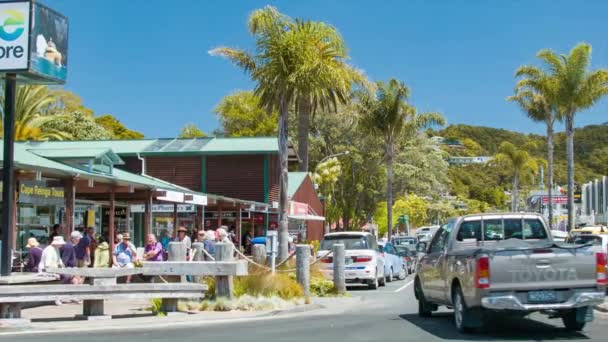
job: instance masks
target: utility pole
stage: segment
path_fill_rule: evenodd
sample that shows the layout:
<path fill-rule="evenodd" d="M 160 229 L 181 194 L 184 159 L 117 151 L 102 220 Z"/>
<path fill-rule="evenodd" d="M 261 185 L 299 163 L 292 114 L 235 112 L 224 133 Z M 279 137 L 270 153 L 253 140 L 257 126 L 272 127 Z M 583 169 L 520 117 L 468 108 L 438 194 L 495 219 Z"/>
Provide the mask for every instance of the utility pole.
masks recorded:
<path fill-rule="evenodd" d="M 6 74 L 5 83 L 3 129 L 3 164 L 2 211 L 1 226 L 2 232 L 1 237 L 2 241 L 0 258 L 1 260 L 0 275 L 7 276 L 11 275 L 12 257 L 12 250 L 14 219 L 14 174 L 14 132 L 15 110 L 16 84 L 16 73 Z"/>

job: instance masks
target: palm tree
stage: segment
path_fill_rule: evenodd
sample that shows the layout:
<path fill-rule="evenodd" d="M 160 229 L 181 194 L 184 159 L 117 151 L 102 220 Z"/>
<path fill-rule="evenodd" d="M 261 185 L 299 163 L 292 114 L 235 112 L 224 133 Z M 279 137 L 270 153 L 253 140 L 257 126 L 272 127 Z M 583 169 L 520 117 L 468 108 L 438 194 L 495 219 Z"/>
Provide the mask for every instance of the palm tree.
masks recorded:
<path fill-rule="evenodd" d="M 392 78 L 387 82 L 377 82 L 378 91 L 375 97 L 365 94 L 360 95 L 360 102 L 363 115 L 363 124 L 373 133 L 381 135 L 385 146 L 385 159 L 387 170 L 387 218 L 389 239 L 392 234 L 393 181 L 393 162 L 397 145 L 401 137 L 410 138 L 422 129 L 434 125 L 445 125 L 444 117 L 437 113 L 426 113 L 418 114 L 415 108 L 406 102 L 409 96 L 409 89 L 404 83 Z"/>
<path fill-rule="evenodd" d="M 292 19 L 282 14 L 275 7 L 268 6 L 251 13 L 248 22 L 249 32 L 255 37 L 256 51 L 253 55 L 243 50 L 224 47 L 216 48 L 210 51 L 210 55 L 218 55 L 227 58 L 250 74 L 251 78 L 257 83 L 254 92 L 260 99 L 260 104 L 269 111 L 278 110 L 279 116 L 279 128 L 278 132 L 279 144 L 279 202 L 280 206 L 279 217 L 279 259 L 284 260 L 288 255 L 288 220 L 287 216 L 288 204 L 287 190 L 288 186 L 288 114 L 289 106 L 293 103 L 304 80 L 315 80 L 310 73 L 315 70 L 310 61 L 315 59 L 310 57 L 310 51 L 303 48 L 309 41 L 305 31 L 296 29 L 297 25 Z"/>
<path fill-rule="evenodd" d="M 512 177 L 512 194 L 511 192 L 512 201 L 511 210 L 514 212 L 518 211 L 519 198 L 518 193 L 519 185 L 521 178 L 527 178 L 536 172 L 538 168 L 537 160 L 530 155 L 526 150 L 527 148 L 531 147 L 529 143 L 520 150 L 516 146 L 509 142 L 502 142 L 499 148 L 499 152 L 495 157 L 495 162 L 501 164 L 509 170 Z"/>
<path fill-rule="evenodd" d="M 526 87 L 516 89 L 516 94 L 507 98 L 508 101 L 516 102 L 529 118 L 536 122 L 542 122 L 546 124 L 547 144 L 548 180 L 548 219 L 550 227 L 553 223 L 553 209 L 552 192 L 554 172 L 553 168 L 554 146 L 553 140 L 554 132 L 554 126 L 557 114 L 556 109 L 552 108 L 546 96 L 537 89 Z M 515 73 L 518 75 L 526 70 L 519 70 Z"/>
<path fill-rule="evenodd" d="M 16 97 L 15 108 L 15 126 L 14 135 L 16 141 L 33 140 L 60 140 L 69 139 L 70 135 L 64 132 L 48 128 L 42 128 L 46 123 L 59 118 L 58 114 L 47 114 L 48 108 L 56 101 L 56 97 L 50 92 L 46 86 L 34 85 L 18 86 Z"/>
<path fill-rule="evenodd" d="M 601 99 L 608 94 L 608 69 L 589 71 L 592 49 L 590 44 L 580 43 L 567 54 L 558 54 L 550 50 L 542 50 L 536 55 L 543 63 L 547 71 L 545 72 L 540 68 L 532 66 L 525 66 L 520 69 L 526 77 L 519 82 L 519 87 L 528 87 L 536 89 L 545 89 L 550 96 L 549 101 L 557 109 L 558 119 L 564 120 L 567 139 L 567 154 L 568 230 L 573 229 L 575 224 L 574 205 L 574 121 L 577 113 L 591 107 Z"/>
<path fill-rule="evenodd" d="M 336 112 L 338 103 L 345 104 L 349 102 L 353 85 L 357 84 L 368 90 L 374 89 L 362 72 L 352 67 L 345 62 L 348 56 L 342 37 L 335 28 L 322 22 L 304 21 L 296 21 L 291 28 L 296 34 L 301 37 L 301 41 L 299 54 L 304 57 L 299 61 L 301 74 L 297 76 L 296 97 L 296 107 L 298 114 L 298 151 L 300 159 L 299 170 L 308 172 L 308 146 L 310 115 L 319 109 L 329 111 Z"/>

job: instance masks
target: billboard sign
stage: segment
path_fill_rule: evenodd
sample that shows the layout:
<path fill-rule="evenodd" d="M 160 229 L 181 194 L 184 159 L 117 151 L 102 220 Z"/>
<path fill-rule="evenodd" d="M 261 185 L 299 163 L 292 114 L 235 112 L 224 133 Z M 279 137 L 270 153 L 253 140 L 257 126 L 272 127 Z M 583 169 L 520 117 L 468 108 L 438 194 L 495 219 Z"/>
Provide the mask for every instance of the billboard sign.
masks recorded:
<path fill-rule="evenodd" d="M 67 76 L 68 54 L 68 21 L 66 17 L 43 5 L 36 2 L 24 1 L 0 2 L 0 73 L 17 73 L 19 81 L 23 83 L 44 84 L 60 84 L 65 83 Z"/>
<path fill-rule="evenodd" d="M 28 69 L 28 64 L 30 36 L 30 2 L 9 2 L 7 3 L 0 3 L 0 71 L 24 71 Z"/>
<path fill-rule="evenodd" d="M 66 17 L 45 6 L 34 2 L 32 10 L 33 19 L 31 27 L 30 58 L 30 72 L 46 79 L 56 80 L 60 83 L 65 83 L 67 76 L 68 54 L 67 55 L 68 43 L 68 21 Z"/>
<path fill-rule="evenodd" d="M 552 196 L 552 203 L 555 204 L 567 204 L 568 198 L 567 196 Z M 548 202 L 548 196 L 543 196 L 542 201 L 543 199 L 543 204 L 547 204 Z"/>

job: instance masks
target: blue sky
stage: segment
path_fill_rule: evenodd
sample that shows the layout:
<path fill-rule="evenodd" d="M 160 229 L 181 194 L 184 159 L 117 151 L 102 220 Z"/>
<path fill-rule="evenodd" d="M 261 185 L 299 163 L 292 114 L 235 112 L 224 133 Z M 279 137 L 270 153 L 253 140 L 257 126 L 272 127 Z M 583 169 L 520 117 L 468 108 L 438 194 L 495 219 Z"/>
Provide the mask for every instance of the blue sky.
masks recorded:
<path fill-rule="evenodd" d="M 543 132 L 543 126 L 530 123 L 515 105 L 505 102 L 504 98 L 512 93 L 514 83 L 513 72 L 521 64 L 535 63 L 535 53 L 544 47 L 565 53 L 578 42 L 585 41 L 593 45 L 593 67 L 608 67 L 608 0 L 569 1 L 552 0 L 466 1 L 341 1 L 313 0 L 299 1 L 99 0 L 42 0 L 48 5 L 67 15 L 70 21 L 69 70 L 67 88 L 77 93 L 97 114 L 112 113 L 131 128 L 139 130 L 149 137 L 174 137 L 185 123 L 193 122 L 206 131 L 212 131 L 218 124 L 212 109 L 224 95 L 239 89 L 251 89 L 253 85 L 242 71 L 221 58 L 208 56 L 207 50 L 220 45 L 251 48 L 253 40 L 246 31 L 247 16 L 254 9 L 271 4 L 293 17 L 325 21 L 337 27 L 343 35 L 351 53 L 351 63 L 365 71 L 373 81 L 395 77 L 405 81 L 412 89 L 411 102 L 422 111 L 441 111 L 450 123 L 464 123 L 498 127 L 526 132 Z M 604 100 L 593 109 L 580 115 L 577 126 L 608 121 L 608 101 Z"/>

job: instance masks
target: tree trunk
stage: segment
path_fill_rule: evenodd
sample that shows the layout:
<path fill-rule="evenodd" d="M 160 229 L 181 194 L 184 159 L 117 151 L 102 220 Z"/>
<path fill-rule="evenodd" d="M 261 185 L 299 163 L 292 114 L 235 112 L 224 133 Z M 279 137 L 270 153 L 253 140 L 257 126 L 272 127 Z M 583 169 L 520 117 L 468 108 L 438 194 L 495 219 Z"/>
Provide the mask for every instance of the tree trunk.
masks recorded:
<path fill-rule="evenodd" d="M 516 173 L 513 177 L 512 188 L 512 194 L 511 192 L 512 200 L 512 212 L 517 212 L 518 210 L 518 176 Z"/>
<path fill-rule="evenodd" d="M 279 138 L 279 183 L 280 187 L 279 196 L 279 227 L 278 236 L 279 248 L 278 255 L 280 262 L 286 259 L 288 255 L 288 209 L 289 205 L 288 200 L 288 108 L 289 102 L 284 94 L 281 98 L 279 113 Z"/>
<path fill-rule="evenodd" d="M 393 232 L 392 225 L 393 186 L 393 151 L 394 149 L 392 141 L 387 144 L 387 228 L 388 238 L 390 242 Z"/>
<path fill-rule="evenodd" d="M 553 160 L 554 156 L 553 130 L 553 122 L 547 122 L 547 143 L 548 153 L 547 157 L 548 163 L 548 201 L 547 205 L 548 211 L 548 217 L 549 227 L 552 228 L 553 226 L 553 205 L 552 192 L 554 172 L 553 170 L 554 164 Z"/>
<path fill-rule="evenodd" d="M 308 172 L 308 142 L 309 130 L 310 116 L 311 106 L 310 102 L 309 97 L 301 97 L 298 101 L 298 117 L 299 121 L 298 126 L 298 152 L 300 159 L 299 167 L 299 171 Z"/>
<path fill-rule="evenodd" d="M 566 123 L 567 147 L 567 183 L 568 223 L 567 227 L 568 231 L 574 230 L 575 222 L 574 199 L 574 121 L 574 114 L 570 113 L 566 118 L 565 125 Z"/>

